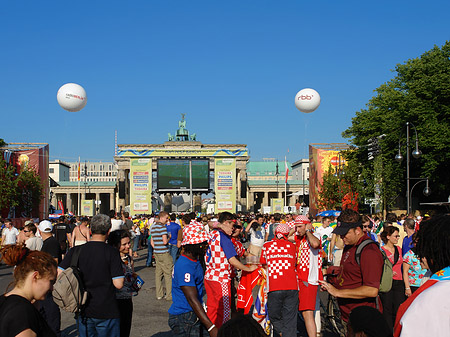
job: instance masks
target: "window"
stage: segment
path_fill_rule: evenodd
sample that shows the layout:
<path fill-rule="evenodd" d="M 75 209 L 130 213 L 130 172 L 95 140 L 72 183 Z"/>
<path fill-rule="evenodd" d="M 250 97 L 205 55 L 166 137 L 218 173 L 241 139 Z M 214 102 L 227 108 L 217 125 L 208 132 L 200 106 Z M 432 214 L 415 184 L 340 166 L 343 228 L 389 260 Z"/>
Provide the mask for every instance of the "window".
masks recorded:
<path fill-rule="evenodd" d="M 49 173 L 53 174 L 54 172 L 54 168 L 49 168 Z"/>

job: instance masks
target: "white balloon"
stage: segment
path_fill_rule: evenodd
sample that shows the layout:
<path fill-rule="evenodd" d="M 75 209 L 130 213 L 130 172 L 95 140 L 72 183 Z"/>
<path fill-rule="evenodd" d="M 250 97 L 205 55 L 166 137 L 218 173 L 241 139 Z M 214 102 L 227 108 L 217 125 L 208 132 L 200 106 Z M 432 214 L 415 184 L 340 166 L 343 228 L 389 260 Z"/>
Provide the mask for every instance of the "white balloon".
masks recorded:
<path fill-rule="evenodd" d="M 79 111 L 84 108 L 87 102 L 87 97 L 86 92 L 83 87 L 77 84 L 73 83 L 67 83 L 60 88 L 57 93 L 57 100 L 60 106 L 64 109 L 71 112 L 75 112 Z"/>
<path fill-rule="evenodd" d="M 295 104 L 298 110 L 305 113 L 310 113 L 314 111 L 319 107 L 321 100 L 319 93 L 315 90 L 310 88 L 306 88 L 301 90 L 296 94 L 295 99 Z"/>

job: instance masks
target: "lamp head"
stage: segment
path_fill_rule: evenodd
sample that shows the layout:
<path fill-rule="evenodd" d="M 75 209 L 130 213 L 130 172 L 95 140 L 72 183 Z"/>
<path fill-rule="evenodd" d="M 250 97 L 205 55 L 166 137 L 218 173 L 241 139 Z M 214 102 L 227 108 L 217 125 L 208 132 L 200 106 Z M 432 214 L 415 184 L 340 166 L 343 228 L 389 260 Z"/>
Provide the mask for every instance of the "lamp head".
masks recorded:
<path fill-rule="evenodd" d="M 401 161 L 402 163 L 403 158 L 402 154 L 400 152 L 395 156 L 395 160 L 400 163 Z"/>
<path fill-rule="evenodd" d="M 412 156 L 417 159 L 422 155 L 422 153 L 416 146 L 416 149 L 412 152 Z"/>
<path fill-rule="evenodd" d="M 428 196 L 427 197 L 431 194 L 431 189 L 427 186 L 426 186 L 423 191 L 424 196 Z"/>

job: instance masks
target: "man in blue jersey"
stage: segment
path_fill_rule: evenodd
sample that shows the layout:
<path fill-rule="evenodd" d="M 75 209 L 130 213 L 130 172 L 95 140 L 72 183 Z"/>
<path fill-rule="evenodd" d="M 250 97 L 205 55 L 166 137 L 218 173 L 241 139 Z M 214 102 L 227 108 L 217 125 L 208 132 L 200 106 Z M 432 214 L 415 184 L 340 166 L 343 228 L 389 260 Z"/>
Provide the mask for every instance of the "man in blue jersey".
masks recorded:
<path fill-rule="evenodd" d="M 208 317 L 202 305 L 205 292 L 203 282 L 204 278 L 204 274 L 202 266 L 200 262 L 204 257 L 208 244 L 208 235 L 203 227 L 199 224 L 192 224 L 184 227 L 183 231 L 182 252 L 175 265 L 174 272 L 172 278 L 172 298 L 173 302 L 169 310 L 169 325 L 175 336 L 207 336 L 208 332 L 211 337 L 216 337 L 218 330 Z"/>

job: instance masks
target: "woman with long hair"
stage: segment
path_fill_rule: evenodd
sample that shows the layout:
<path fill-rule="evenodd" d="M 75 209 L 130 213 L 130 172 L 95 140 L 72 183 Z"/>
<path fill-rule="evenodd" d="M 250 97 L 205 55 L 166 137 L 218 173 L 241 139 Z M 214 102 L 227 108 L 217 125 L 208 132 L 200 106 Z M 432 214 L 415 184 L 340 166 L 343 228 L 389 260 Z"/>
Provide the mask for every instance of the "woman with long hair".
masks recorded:
<path fill-rule="evenodd" d="M 118 249 L 122 260 L 122 265 L 125 277 L 124 282 L 124 286 L 120 289 L 116 289 L 116 299 L 118 304 L 120 315 L 120 337 L 126 337 L 130 336 L 132 320 L 133 308 L 132 298 L 134 291 L 132 287 L 134 278 L 134 268 L 132 263 L 132 259 L 129 253 L 131 243 L 129 231 L 123 230 L 117 230 L 110 233 L 108 237 L 108 244 Z"/>
<path fill-rule="evenodd" d="M 380 293 L 380 297 L 383 305 L 383 314 L 391 330 L 393 330 L 395 319 L 400 304 L 404 302 L 405 298 L 405 286 L 403 281 L 402 266 L 403 260 L 401 252 L 401 248 L 397 245 L 400 237 L 398 228 L 393 226 L 387 226 L 381 234 L 381 238 L 385 244 L 381 248 L 386 254 L 393 267 L 393 278 L 392 287 L 390 291 L 386 293 Z"/>
<path fill-rule="evenodd" d="M 39 300 L 44 300 L 48 292 L 51 291 L 57 276 L 57 264 L 54 258 L 48 253 L 39 251 L 31 251 L 23 245 L 8 245 L 1 249 L 2 260 L 9 266 L 15 266 L 14 275 L 13 289 L 0 297 L 0 336 L 5 337 L 9 337 L 18 336 L 22 337 L 51 336 L 56 336 L 39 312 L 32 303 Z"/>

